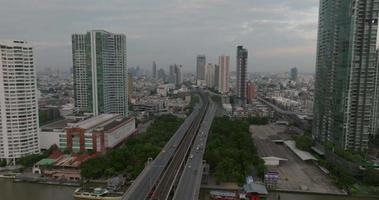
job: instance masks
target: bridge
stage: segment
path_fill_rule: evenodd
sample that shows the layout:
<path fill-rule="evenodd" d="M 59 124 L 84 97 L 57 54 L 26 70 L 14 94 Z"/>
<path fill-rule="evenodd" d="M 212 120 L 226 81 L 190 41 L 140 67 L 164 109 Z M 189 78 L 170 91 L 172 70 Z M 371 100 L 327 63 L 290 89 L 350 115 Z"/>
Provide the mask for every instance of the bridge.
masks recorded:
<path fill-rule="evenodd" d="M 203 169 L 203 156 L 205 149 L 209 131 L 215 114 L 216 107 L 206 93 L 200 93 L 201 99 L 200 104 L 195 107 L 193 112 L 188 116 L 184 122 L 163 148 L 154 160 L 149 159 L 144 169 L 132 184 L 123 196 L 122 200 L 163 200 L 174 199 L 187 200 L 198 199 Z"/>

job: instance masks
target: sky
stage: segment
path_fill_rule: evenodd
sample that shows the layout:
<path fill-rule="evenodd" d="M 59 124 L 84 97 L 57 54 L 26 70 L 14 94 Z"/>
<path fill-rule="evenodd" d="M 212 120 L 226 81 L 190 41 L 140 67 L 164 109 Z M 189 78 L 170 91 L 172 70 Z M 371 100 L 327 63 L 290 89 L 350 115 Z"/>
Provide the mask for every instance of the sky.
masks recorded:
<path fill-rule="evenodd" d="M 121 33 L 126 34 L 127 44 L 128 67 L 140 66 L 149 70 L 155 60 L 159 68 L 167 68 L 171 64 L 182 64 L 185 71 L 195 71 L 197 54 L 206 54 L 208 63 L 217 63 L 219 55 L 223 54 L 231 56 L 231 70 L 235 70 L 236 45 L 242 45 L 249 50 L 248 72 L 286 72 L 292 67 L 297 67 L 300 72 L 314 72 L 316 52 L 318 9 L 318 0 L 0 0 L 0 39 L 10 39 L 25 40 L 33 44 L 37 69 L 51 68 L 68 69 L 72 67 L 71 44 L 71 33 L 84 33 L 89 30 L 96 29 L 102 29 L 115 33 Z"/>

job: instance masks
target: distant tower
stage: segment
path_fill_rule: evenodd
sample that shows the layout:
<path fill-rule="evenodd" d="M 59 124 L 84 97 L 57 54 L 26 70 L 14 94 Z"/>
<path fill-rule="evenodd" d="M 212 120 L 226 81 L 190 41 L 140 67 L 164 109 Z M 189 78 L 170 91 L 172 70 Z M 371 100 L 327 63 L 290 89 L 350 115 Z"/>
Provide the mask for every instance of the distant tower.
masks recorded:
<path fill-rule="evenodd" d="M 128 73 L 128 99 L 129 103 L 132 97 L 133 91 L 133 78 L 132 73 Z"/>
<path fill-rule="evenodd" d="M 215 64 L 214 67 L 214 89 L 218 91 L 219 91 L 221 79 L 221 73 L 220 66 Z"/>
<path fill-rule="evenodd" d="M 296 67 L 292 68 L 291 67 L 290 74 L 290 79 L 294 81 L 297 81 L 298 75 L 298 71 Z"/>
<path fill-rule="evenodd" d="M 205 74 L 206 60 L 206 56 L 204 55 L 198 55 L 197 58 L 197 80 L 205 80 Z"/>
<path fill-rule="evenodd" d="M 256 98 L 257 94 L 256 93 L 256 87 L 255 83 L 251 82 L 253 81 L 249 81 L 246 83 L 247 93 L 247 103 L 251 104 Z"/>
<path fill-rule="evenodd" d="M 378 91 L 378 70 L 376 49 L 378 24 L 379 0 L 320 0 L 320 8 L 318 38 L 317 48 L 316 69 L 313 122 L 313 135 L 319 143 L 331 142 L 341 148 L 357 151 L 363 151 L 368 148 L 369 136 L 375 135 L 377 110 L 376 107 L 378 103 L 377 93 Z"/>
<path fill-rule="evenodd" d="M 152 75 L 153 79 L 157 79 L 157 66 L 155 60 L 152 65 Z"/>
<path fill-rule="evenodd" d="M 128 116 L 128 82 L 127 80 L 128 74 L 126 62 L 126 37 L 122 34 L 115 34 L 100 30 L 95 30 L 82 34 L 72 34 L 72 47 L 74 74 L 74 82 L 75 104 L 77 111 L 88 112 L 98 115 L 102 113 L 116 113 Z"/>
<path fill-rule="evenodd" d="M 241 99 L 244 103 L 246 100 L 246 83 L 247 69 L 248 53 L 247 49 L 244 49 L 243 46 L 238 46 L 237 48 L 236 65 L 237 79 L 236 83 L 237 97 Z"/>
<path fill-rule="evenodd" d="M 169 72 L 169 83 L 175 84 L 176 82 L 176 66 L 174 65 L 170 65 Z"/>
<path fill-rule="evenodd" d="M 38 135 L 39 127 L 38 114 L 37 95 L 36 72 L 34 64 L 33 50 L 31 45 L 24 41 L 0 41 L 0 158 L 5 159 L 10 163 L 16 159 L 31 154 L 40 152 Z"/>
<path fill-rule="evenodd" d="M 169 82 L 176 85 L 176 86 L 180 86 L 183 82 L 182 67 L 182 65 L 173 64 L 175 65 L 170 65 L 170 69 L 169 80 L 170 78 Z"/>
<path fill-rule="evenodd" d="M 161 69 L 158 70 L 158 79 L 165 81 L 166 81 L 166 75 L 165 70 L 161 68 Z"/>
<path fill-rule="evenodd" d="M 178 87 L 179 86 L 183 83 L 183 78 L 182 65 L 175 65 L 175 78 L 176 76 L 175 81 L 176 79 L 175 83 Z"/>
<path fill-rule="evenodd" d="M 228 92 L 229 90 L 229 60 L 230 60 L 229 56 L 221 55 L 219 58 L 219 62 L 220 72 L 219 72 L 220 74 L 218 91 L 223 94 Z"/>
<path fill-rule="evenodd" d="M 214 86 L 215 81 L 214 80 L 215 72 L 213 64 L 210 64 L 210 63 L 206 65 L 205 70 L 205 80 L 207 87 L 211 88 L 215 87 Z"/>

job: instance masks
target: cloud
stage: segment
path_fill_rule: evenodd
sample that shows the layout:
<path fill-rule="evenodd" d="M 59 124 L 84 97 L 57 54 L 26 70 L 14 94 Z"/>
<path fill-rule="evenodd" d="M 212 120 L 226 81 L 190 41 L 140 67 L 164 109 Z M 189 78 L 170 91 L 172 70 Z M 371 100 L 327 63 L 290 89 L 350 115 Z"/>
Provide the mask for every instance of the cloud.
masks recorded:
<path fill-rule="evenodd" d="M 233 69 L 236 45 L 244 45 L 249 51 L 249 71 L 276 71 L 279 63 L 282 67 L 297 66 L 302 71 L 314 71 L 318 6 L 318 0 L 161 0 L 157 1 L 145 0 L 19 0 L 3 0 L 0 9 L 0 39 L 25 39 L 35 45 L 36 59 L 40 67 L 70 68 L 72 64 L 70 52 L 71 48 L 71 33 L 83 33 L 91 29 L 105 29 L 111 32 L 122 33 L 126 34 L 128 46 L 128 66 L 135 66 L 150 67 L 153 60 L 157 61 L 159 67 L 167 68 L 171 63 L 179 63 L 184 65 L 187 71 L 194 70 L 196 54 L 206 54 L 208 62 L 217 62 L 218 54 L 229 54 L 232 59 L 231 63 Z M 283 60 L 278 63 L 269 61 L 278 58 Z"/>

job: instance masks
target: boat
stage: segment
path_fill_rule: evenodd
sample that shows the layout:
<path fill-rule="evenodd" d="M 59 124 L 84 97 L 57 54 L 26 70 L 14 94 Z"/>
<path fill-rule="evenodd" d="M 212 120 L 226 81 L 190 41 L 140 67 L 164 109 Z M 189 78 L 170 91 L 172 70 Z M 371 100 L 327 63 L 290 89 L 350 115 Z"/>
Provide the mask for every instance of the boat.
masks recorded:
<path fill-rule="evenodd" d="M 112 192 L 104 188 L 79 188 L 74 191 L 73 196 L 75 199 L 76 200 L 121 200 L 122 198 L 123 193 L 121 192 Z"/>

